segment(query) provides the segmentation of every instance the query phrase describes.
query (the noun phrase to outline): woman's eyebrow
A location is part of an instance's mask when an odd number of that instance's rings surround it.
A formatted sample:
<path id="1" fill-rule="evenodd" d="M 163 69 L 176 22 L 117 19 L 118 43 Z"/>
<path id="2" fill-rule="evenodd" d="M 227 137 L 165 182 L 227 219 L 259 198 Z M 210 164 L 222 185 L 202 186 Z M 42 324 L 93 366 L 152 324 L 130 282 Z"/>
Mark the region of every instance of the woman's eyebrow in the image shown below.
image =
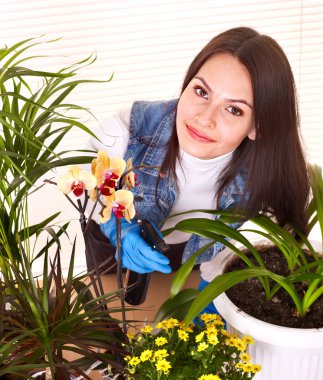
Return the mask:
<path id="1" fill-rule="evenodd" d="M 204 78 L 197 76 L 195 76 L 195 80 L 196 79 L 200 80 L 209 92 L 213 91 L 212 90 L 205 80 L 204 79 Z"/>
<path id="2" fill-rule="evenodd" d="M 246 105 L 252 110 L 252 105 L 250 103 L 243 99 L 224 99 L 227 101 L 235 103 L 242 103 Z M 196 79 L 200 80 L 209 92 L 212 92 L 212 90 L 205 80 L 204 79 L 204 78 L 197 76 L 195 76 L 195 80 Z"/>
<path id="3" fill-rule="evenodd" d="M 225 101 L 226 101 L 234 103 L 242 103 L 246 105 L 252 110 L 252 105 L 247 102 L 246 100 L 242 99 L 225 99 Z"/>

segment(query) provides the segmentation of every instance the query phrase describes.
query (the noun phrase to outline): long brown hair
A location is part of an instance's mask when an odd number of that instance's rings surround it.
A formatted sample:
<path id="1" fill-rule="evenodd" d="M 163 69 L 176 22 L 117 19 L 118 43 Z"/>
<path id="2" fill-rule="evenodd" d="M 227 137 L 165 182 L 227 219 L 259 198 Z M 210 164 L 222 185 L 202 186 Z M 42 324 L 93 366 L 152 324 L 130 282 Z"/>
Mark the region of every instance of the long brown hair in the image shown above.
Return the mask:
<path id="1" fill-rule="evenodd" d="M 220 34 L 211 40 L 200 52 L 195 58 L 189 67 L 182 86 L 182 92 L 207 60 L 216 54 L 227 53 L 237 58 L 248 70 L 251 78 L 253 93 L 253 104 L 256 133 L 256 139 L 252 141 L 246 138 L 235 151 L 231 161 L 220 177 L 219 183 L 218 200 L 226 187 L 242 169 L 247 169 L 248 173 L 245 191 L 247 213 L 249 217 L 259 212 L 269 213 L 275 216 L 281 225 L 292 224 L 305 233 L 307 226 L 306 209 L 309 193 L 309 183 L 307 167 L 299 134 L 299 123 L 294 79 L 290 65 L 286 56 L 282 49 L 275 40 L 250 28 L 244 27 L 230 29 Z M 179 147 L 175 125 L 169 142 L 166 155 L 161 170 L 176 178 L 176 163 L 179 157 Z"/>

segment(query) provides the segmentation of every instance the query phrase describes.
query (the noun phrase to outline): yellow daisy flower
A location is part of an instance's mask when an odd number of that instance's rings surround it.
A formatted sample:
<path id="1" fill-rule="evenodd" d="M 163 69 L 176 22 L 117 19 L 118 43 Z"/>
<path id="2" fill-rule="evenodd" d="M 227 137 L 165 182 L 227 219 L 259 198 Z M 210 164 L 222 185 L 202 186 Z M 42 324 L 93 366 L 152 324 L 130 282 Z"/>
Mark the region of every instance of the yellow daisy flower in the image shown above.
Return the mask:
<path id="1" fill-rule="evenodd" d="M 169 356 L 169 355 L 166 349 L 161 349 L 154 352 L 154 359 L 160 360 L 168 356 Z"/>
<path id="2" fill-rule="evenodd" d="M 253 364 L 253 367 L 251 371 L 254 373 L 260 372 L 262 368 L 259 364 Z"/>
<path id="3" fill-rule="evenodd" d="M 249 345 L 252 344 L 254 344 L 254 339 L 251 337 L 247 335 L 243 337 L 242 340 L 243 342 Z"/>
<path id="4" fill-rule="evenodd" d="M 243 371 L 248 372 L 252 372 L 253 368 L 254 367 L 252 363 L 248 362 L 249 363 L 244 363 L 242 367 Z"/>
<path id="5" fill-rule="evenodd" d="M 129 361 L 129 365 L 133 366 L 137 366 L 140 362 L 140 361 L 139 357 L 136 356 L 132 357 Z"/>
<path id="6" fill-rule="evenodd" d="M 251 357 L 250 359 L 250 355 L 244 352 L 240 354 L 240 358 L 243 362 L 247 362 L 250 361 Z"/>
<path id="7" fill-rule="evenodd" d="M 205 333 L 203 330 L 202 332 L 197 335 L 196 334 L 195 341 L 198 342 L 202 341 L 203 338 Z"/>
<path id="8" fill-rule="evenodd" d="M 148 349 L 146 350 L 145 350 L 141 353 L 140 358 L 141 361 L 143 362 L 149 360 L 153 355 L 153 351 Z"/>
<path id="9" fill-rule="evenodd" d="M 207 336 L 207 338 L 208 342 L 212 345 L 215 345 L 219 343 L 219 342 L 218 338 L 216 334 L 211 334 Z"/>
<path id="10" fill-rule="evenodd" d="M 185 331 L 181 330 L 178 330 L 178 335 L 180 339 L 186 342 L 189 338 L 189 334 Z"/>
<path id="11" fill-rule="evenodd" d="M 156 365 L 155 363 L 156 368 L 158 371 L 162 371 L 164 374 L 168 374 L 171 367 L 171 365 L 166 359 L 162 359 L 158 361 L 157 361 Z"/>
<path id="12" fill-rule="evenodd" d="M 163 346 L 163 345 L 167 344 L 168 341 L 167 340 L 165 337 L 157 337 L 155 340 L 155 344 L 158 346 Z"/>
<path id="13" fill-rule="evenodd" d="M 142 327 L 140 331 L 143 333 L 151 333 L 153 331 L 153 327 L 149 325 L 144 326 L 143 329 Z"/>
<path id="14" fill-rule="evenodd" d="M 197 348 L 197 351 L 200 352 L 205 351 L 209 346 L 207 343 L 203 342 L 199 343 L 199 344 Z"/>

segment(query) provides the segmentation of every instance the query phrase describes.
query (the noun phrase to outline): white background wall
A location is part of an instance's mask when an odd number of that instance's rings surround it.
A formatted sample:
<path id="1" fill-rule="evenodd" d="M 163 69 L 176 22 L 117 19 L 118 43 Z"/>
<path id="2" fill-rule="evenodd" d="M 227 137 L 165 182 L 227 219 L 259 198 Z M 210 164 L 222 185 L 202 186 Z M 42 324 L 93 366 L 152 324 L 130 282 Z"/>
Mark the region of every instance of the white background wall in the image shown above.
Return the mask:
<path id="1" fill-rule="evenodd" d="M 47 59 L 36 62 L 34 67 L 46 70 L 56 69 L 85 57 L 92 53 L 97 54 L 97 61 L 82 71 L 84 77 L 95 79 L 106 79 L 114 72 L 114 77 L 111 82 L 103 84 L 82 85 L 72 100 L 91 109 L 98 120 L 102 119 L 137 100 L 169 99 L 177 96 L 187 67 L 196 54 L 212 37 L 226 29 L 237 26 L 250 26 L 276 39 L 285 50 L 293 69 L 299 94 L 302 132 L 310 160 L 323 165 L 322 145 L 323 141 L 322 73 L 323 27 L 321 0 L 234 0 L 228 1 L 214 0 L 57 0 L 0 0 L 0 45 L 10 45 L 23 39 L 45 34 L 45 38 L 63 37 L 58 42 L 42 47 L 40 54 L 52 56 Z M 72 220 L 71 236 L 78 234 L 78 249 L 77 270 L 84 268 L 85 263 L 83 243 L 76 213 L 56 188 L 49 186 L 31 199 L 31 220 L 39 221 L 59 210 L 63 210 L 59 221 Z M 63 143 L 67 149 L 82 148 L 86 137 L 75 130 Z M 86 121 L 88 126 L 94 129 L 99 123 L 93 119 Z M 70 246 L 66 241 L 64 248 L 67 266 Z M 55 177 L 61 173 L 52 173 Z"/>

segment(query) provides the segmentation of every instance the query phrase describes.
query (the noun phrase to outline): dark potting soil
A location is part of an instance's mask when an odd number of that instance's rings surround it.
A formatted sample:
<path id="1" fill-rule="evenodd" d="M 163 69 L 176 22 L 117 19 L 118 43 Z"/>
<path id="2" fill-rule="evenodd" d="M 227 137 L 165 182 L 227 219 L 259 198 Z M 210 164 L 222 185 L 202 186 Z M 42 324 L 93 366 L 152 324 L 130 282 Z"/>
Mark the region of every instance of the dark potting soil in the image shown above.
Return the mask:
<path id="1" fill-rule="evenodd" d="M 319 328 L 323 327 L 323 295 L 321 295 L 317 301 L 312 304 L 308 312 L 304 317 L 300 317 L 297 313 L 295 305 L 290 297 L 284 289 L 280 289 L 274 296 L 272 300 L 266 301 L 264 291 L 262 286 L 257 278 L 252 278 L 239 283 L 225 292 L 229 299 L 239 308 L 246 313 L 256 318 L 269 323 L 282 326 L 298 328 Z M 273 247 L 264 247 L 259 249 L 266 268 L 275 273 L 285 276 L 289 274 L 287 263 L 281 252 L 277 252 L 277 248 Z M 247 265 L 238 258 L 232 261 L 224 271 L 229 272 L 245 268 Z M 307 288 L 307 282 L 294 284 L 298 293 L 302 295 Z M 251 261 L 256 262 L 252 256 L 248 255 Z"/>

